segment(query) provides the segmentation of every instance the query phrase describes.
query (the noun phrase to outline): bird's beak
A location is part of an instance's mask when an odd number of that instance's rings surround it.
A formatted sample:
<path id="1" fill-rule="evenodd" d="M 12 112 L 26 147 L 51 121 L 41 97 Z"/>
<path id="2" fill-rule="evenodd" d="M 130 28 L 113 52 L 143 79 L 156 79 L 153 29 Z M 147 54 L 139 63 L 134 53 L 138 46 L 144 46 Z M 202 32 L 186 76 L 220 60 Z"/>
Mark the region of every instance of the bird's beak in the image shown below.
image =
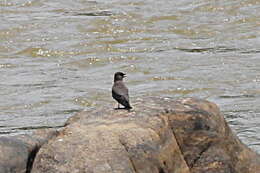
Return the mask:
<path id="1" fill-rule="evenodd" d="M 127 77 L 126 74 L 123 74 L 123 77 Z"/>

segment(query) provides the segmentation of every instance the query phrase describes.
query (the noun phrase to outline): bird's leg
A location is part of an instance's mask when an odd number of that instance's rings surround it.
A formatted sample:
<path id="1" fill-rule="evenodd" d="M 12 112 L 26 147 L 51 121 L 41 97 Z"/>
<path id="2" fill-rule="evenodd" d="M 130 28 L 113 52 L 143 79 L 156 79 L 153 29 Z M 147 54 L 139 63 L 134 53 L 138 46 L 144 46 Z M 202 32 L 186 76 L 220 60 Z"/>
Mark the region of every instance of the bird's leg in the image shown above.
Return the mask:
<path id="1" fill-rule="evenodd" d="M 118 109 L 120 109 L 120 104 L 118 102 Z"/>

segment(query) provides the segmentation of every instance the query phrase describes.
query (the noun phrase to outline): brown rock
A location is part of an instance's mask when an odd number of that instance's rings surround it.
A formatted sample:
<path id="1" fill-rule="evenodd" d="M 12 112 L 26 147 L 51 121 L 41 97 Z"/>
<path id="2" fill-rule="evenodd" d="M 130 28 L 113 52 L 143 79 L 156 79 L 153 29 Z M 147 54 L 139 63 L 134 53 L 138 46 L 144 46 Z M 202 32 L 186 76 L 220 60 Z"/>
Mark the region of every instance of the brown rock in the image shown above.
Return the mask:
<path id="1" fill-rule="evenodd" d="M 42 147 L 36 157 L 32 171 L 34 173 L 100 173 L 202 173 L 256 173 L 260 172 L 260 166 L 259 156 L 254 153 L 239 141 L 237 137 L 233 135 L 216 105 L 207 101 L 195 99 L 186 99 L 175 101 L 170 99 L 156 98 L 146 98 L 142 100 L 140 98 L 134 105 L 134 109 L 131 113 L 124 110 L 114 110 L 110 107 L 105 107 L 92 111 L 82 112 L 74 116 L 67 121 L 67 125 L 56 138 L 51 139 L 48 143 Z"/>
<path id="2" fill-rule="evenodd" d="M 192 173 L 256 173 L 260 172 L 260 157 L 245 146 L 231 131 L 216 105 L 207 101 L 192 99 L 185 99 L 181 101 L 185 106 L 187 110 L 174 110 L 169 113 L 169 121 L 184 157 Z"/>

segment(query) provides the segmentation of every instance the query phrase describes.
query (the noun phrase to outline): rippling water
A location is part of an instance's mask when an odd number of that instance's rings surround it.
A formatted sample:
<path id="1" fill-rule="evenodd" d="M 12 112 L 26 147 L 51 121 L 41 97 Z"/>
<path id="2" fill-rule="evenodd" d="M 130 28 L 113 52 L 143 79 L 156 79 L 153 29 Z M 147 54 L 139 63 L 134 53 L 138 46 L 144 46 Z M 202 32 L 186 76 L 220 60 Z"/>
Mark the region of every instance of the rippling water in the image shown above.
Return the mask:
<path id="1" fill-rule="evenodd" d="M 177 1 L 165 0 L 159 1 L 151 0 L 141 1 L 99 0 L 95 1 L 75 0 L 60 1 L 56 0 L 0 0 L 0 130 L 0 134 L 10 134 L 25 133 L 33 129 L 57 127 L 62 126 L 68 117 L 81 110 L 94 108 L 100 106 L 105 102 L 115 103 L 111 98 L 110 91 L 114 71 L 125 71 L 128 75 L 127 82 L 133 102 L 136 98 L 148 95 L 158 95 L 178 98 L 183 97 L 198 97 L 207 99 L 216 103 L 220 106 L 232 128 L 244 142 L 256 151 L 260 152 L 260 59 L 260 0 L 225 0 L 221 1 L 199 0 L 187 0 Z"/>

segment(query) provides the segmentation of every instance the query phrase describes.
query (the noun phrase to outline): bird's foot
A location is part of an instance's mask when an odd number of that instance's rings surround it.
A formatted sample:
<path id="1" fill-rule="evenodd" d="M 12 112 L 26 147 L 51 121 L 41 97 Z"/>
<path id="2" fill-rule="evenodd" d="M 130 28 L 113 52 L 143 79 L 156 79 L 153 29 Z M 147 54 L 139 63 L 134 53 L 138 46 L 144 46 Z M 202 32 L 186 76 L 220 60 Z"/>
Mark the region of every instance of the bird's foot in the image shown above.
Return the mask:
<path id="1" fill-rule="evenodd" d="M 116 110 L 126 109 L 127 108 L 123 108 L 119 107 L 118 109 L 118 107 L 113 109 Z"/>

